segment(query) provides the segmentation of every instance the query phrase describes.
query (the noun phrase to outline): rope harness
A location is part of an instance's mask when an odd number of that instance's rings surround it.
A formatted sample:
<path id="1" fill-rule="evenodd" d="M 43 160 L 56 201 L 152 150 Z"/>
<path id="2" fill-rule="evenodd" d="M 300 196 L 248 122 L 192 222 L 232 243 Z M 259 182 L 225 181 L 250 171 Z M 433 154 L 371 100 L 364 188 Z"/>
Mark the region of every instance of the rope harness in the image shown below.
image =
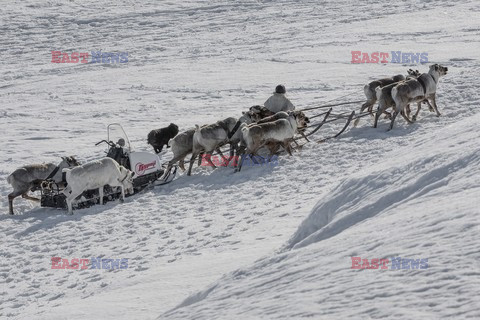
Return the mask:
<path id="1" fill-rule="evenodd" d="M 419 77 L 418 76 L 417 80 L 421 85 L 423 89 L 424 95 L 425 95 L 427 90 L 426 89 L 426 85 L 424 81 Z"/>
<path id="2" fill-rule="evenodd" d="M 48 180 L 53 178 L 59 170 L 61 168 L 58 166 L 56 166 L 54 170 L 49 174 L 45 180 Z"/>
<path id="3" fill-rule="evenodd" d="M 234 127 L 230 133 L 228 133 L 228 127 L 227 130 L 227 136 L 229 140 L 232 138 L 232 137 L 236 132 L 239 128 L 241 124 L 241 122 L 239 121 L 237 121 Z"/>
<path id="4" fill-rule="evenodd" d="M 127 171 L 127 173 L 126 176 L 121 180 L 118 181 L 122 183 L 123 183 L 129 175 Z"/>

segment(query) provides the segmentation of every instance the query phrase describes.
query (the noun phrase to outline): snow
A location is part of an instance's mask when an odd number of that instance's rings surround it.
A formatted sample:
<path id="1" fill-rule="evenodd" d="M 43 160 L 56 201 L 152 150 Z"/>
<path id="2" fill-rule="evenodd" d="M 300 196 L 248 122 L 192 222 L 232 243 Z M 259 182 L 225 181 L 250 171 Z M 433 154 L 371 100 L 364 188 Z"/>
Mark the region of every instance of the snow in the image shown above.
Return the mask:
<path id="1" fill-rule="evenodd" d="M 401 3 L 337 1 L 229 1 L 137 2 L 129 1 L 74 1 L 64 2 L 29 0 L 3 3 L 0 12 L 1 71 L 0 80 L 0 214 L 0 317 L 16 319 L 72 319 L 105 317 L 122 319 L 189 318 L 341 318 L 480 318 L 479 215 L 479 101 L 478 2 L 464 0 L 453 3 L 438 1 Z M 394 130 L 387 132 L 388 122 L 382 119 L 378 129 L 371 128 L 371 119 L 363 118 L 357 128 L 350 127 L 341 137 L 321 144 L 309 143 L 291 157 L 281 156 L 277 167 L 245 167 L 236 175 L 231 168 L 195 168 L 191 177 L 181 174 L 171 184 L 127 198 L 124 204 L 114 202 L 75 212 L 73 216 L 20 199 L 15 200 L 16 216 L 8 215 L 7 195 L 11 190 L 5 178 L 20 165 L 46 161 L 58 162 L 59 157 L 74 154 L 83 162 L 104 156 L 104 149 L 93 145 L 106 137 L 106 126 L 114 121 L 122 123 L 135 150 L 152 151 L 145 141 L 149 131 L 175 122 L 182 130 L 239 114 L 250 106 L 263 103 L 279 82 L 286 85 L 288 98 L 300 108 L 333 102 L 363 99 L 363 84 L 376 78 L 405 72 L 409 67 L 425 72 L 427 65 L 399 64 L 350 64 L 352 50 L 368 52 L 385 51 L 428 52 L 429 62 L 447 66 L 450 72 L 439 80 L 437 99 L 442 116 L 437 118 L 424 107 L 417 122 L 411 126 L 398 117 Z M 107 52 L 128 52 L 128 64 L 50 64 L 52 50 L 87 52 L 100 50 Z M 51 257 L 69 258 L 129 258 L 127 270 L 51 270 Z M 351 270 L 351 257 L 430 259 L 427 270 Z M 315 141 L 340 130 L 342 123 L 325 126 L 315 136 Z M 359 110 L 361 105 L 336 107 L 335 112 Z M 162 152 L 163 161 L 171 157 L 169 150 Z"/>
<path id="2" fill-rule="evenodd" d="M 166 318 L 184 318 L 209 319 L 214 312 L 221 319 L 234 318 L 239 315 L 245 318 L 298 318 L 302 317 L 325 318 L 390 318 L 479 318 L 480 270 L 477 265 L 480 255 L 477 242 L 480 192 L 480 151 L 478 147 L 479 132 L 475 128 L 480 118 L 478 114 L 471 118 L 445 127 L 441 132 L 430 133 L 417 143 L 424 153 L 409 153 L 406 146 L 386 154 L 387 159 L 396 159 L 394 164 L 384 162 L 367 169 L 344 181 L 317 203 L 282 250 L 247 267 L 226 275 L 202 294 L 190 297 Z M 428 258 L 428 268 L 423 270 L 351 270 L 351 259 L 355 256 L 372 259 L 398 257 L 417 259 Z"/>

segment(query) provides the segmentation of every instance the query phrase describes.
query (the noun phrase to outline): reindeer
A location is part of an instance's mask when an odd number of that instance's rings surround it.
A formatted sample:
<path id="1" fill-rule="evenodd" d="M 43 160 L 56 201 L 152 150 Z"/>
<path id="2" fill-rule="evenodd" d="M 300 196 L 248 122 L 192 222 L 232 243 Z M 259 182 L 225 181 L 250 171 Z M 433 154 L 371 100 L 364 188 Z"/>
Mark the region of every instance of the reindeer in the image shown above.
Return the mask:
<path id="1" fill-rule="evenodd" d="M 29 196 L 27 192 L 31 191 L 40 186 L 43 181 L 51 179 L 55 182 L 58 183 L 62 182 L 62 170 L 68 168 L 80 165 L 80 163 L 72 156 L 68 157 L 62 157 L 62 161 L 57 165 L 51 163 L 27 165 L 17 169 L 7 177 L 7 182 L 14 188 L 13 192 L 8 195 L 9 207 L 9 212 L 12 216 L 14 214 L 13 207 L 13 200 L 20 195 L 24 198 L 33 201 L 39 201 L 39 199 Z"/>
<path id="2" fill-rule="evenodd" d="M 364 86 L 364 93 L 367 99 L 367 100 L 361 107 L 360 114 L 366 109 L 373 117 L 373 107 L 377 100 L 377 97 L 375 89 L 381 87 L 395 83 L 405 80 L 405 76 L 399 74 L 389 78 L 385 78 L 373 81 L 369 83 Z M 355 128 L 359 122 L 359 118 L 357 118 L 354 123 Z"/>
<path id="3" fill-rule="evenodd" d="M 236 170 L 240 172 L 245 155 L 255 156 L 260 148 L 266 145 L 270 151 L 270 158 L 278 147 L 278 143 L 286 150 L 289 155 L 292 155 L 292 151 L 290 143 L 294 138 L 294 136 L 298 129 L 306 126 L 306 121 L 307 119 L 302 112 L 292 112 L 288 113 L 284 112 L 280 112 L 275 115 L 282 114 L 288 117 L 279 117 L 278 120 L 248 126 L 244 124 L 241 128 L 242 136 L 242 144 L 243 150 L 241 158 Z"/>
<path id="4" fill-rule="evenodd" d="M 120 201 L 123 202 L 125 198 L 125 191 L 133 195 L 134 191 L 133 183 L 134 173 L 120 165 L 112 158 L 105 157 L 105 158 L 87 163 L 83 165 L 72 168 L 66 168 L 61 171 L 66 174 L 67 187 L 62 191 L 65 195 L 69 214 L 73 214 L 73 201 L 86 190 L 98 189 L 99 193 L 99 198 L 100 204 L 103 204 L 103 189 L 106 184 L 112 187 L 120 187 L 121 193 Z"/>
<path id="5" fill-rule="evenodd" d="M 433 106 L 432 108 L 436 113 L 437 117 L 441 115 L 436 104 L 436 92 L 439 78 L 447 74 L 448 68 L 438 64 L 434 64 L 429 67 L 429 72 L 421 74 L 419 77 L 401 83 L 393 88 L 391 94 L 395 104 L 395 108 L 392 117 L 389 130 L 393 128 L 395 119 L 398 114 L 404 112 L 410 103 L 419 102 L 426 100 L 431 100 Z M 417 112 L 414 116 L 415 120 L 420 108 L 418 108 Z"/>

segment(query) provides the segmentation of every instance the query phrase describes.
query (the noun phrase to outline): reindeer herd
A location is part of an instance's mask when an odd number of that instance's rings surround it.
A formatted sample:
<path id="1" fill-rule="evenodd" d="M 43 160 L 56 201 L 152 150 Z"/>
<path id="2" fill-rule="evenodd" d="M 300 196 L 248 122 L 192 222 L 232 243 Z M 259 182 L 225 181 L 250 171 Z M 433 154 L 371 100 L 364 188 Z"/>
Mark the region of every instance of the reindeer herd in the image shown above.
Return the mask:
<path id="1" fill-rule="evenodd" d="M 267 147 L 270 152 L 269 156 L 273 156 L 281 146 L 291 155 L 291 149 L 290 144 L 294 139 L 295 134 L 303 131 L 307 126 L 309 120 L 302 111 L 279 112 L 274 114 L 264 107 L 258 106 L 253 106 L 238 119 L 231 117 L 218 121 L 213 124 L 196 127 L 173 137 L 169 143 L 174 155 L 168 164 L 168 168 L 177 163 L 185 171 L 184 160 L 187 155 L 191 153 L 187 175 L 191 175 L 193 165 L 197 157 L 203 154 L 210 155 L 216 150 L 226 161 L 226 166 L 233 159 L 235 151 L 240 159 L 237 170 L 240 171 L 245 155 L 252 156 L 251 160 L 256 161 L 254 157 L 263 146 Z M 230 155 L 226 158 L 219 148 L 226 144 L 230 144 Z M 214 168 L 216 167 L 207 155 L 204 159 Z"/>
<path id="2" fill-rule="evenodd" d="M 308 140 L 304 133 L 310 120 L 302 111 L 284 111 L 273 113 L 263 106 L 253 106 L 239 118 L 229 117 L 211 124 L 196 127 L 179 133 L 178 126 L 172 123 L 167 127 L 151 131 L 148 135 L 148 142 L 158 154 L 165 145 L 172 150 L 173 158 L 167 163 L 167 171 L 177 164 L 185 172 L 185 158 L 191 153 L 187 175 L 190 175 L 196 158 L 216 152 L 229 163 L 235 155 L 241 159 L 235 162 L 236 171 L 240 171 L 245 157 L 250 156 L 255 163 L 255 156 L 261 148 L 268 148 L 270 158 L 282 148 L 289 154 L 292 154 L 292 142 L 296 143 L 294 138 L 298 133 Z M 73 157 L 64 157 L 59 165 L 52 164 L 28 165 L 15 170 L 7 179 L 15 190 L 8 195 L 9 205 L 9 213 L 13 215 L 13 199 L 19 196 L 31 200 L 39 200 L 29 196 L 27 192 L 38 190 L 39 185 L 50 179 L 59 184 L 67 183 L 63 191 L 67 198 L 69 213 L 72 209 L 72 201 L 90 187 L 98 188 L 105 185 L 121 186 L 123 200 L 124 190 L 132 190 L 133 172 L 119 165 L 109 158 L 99 160 L 81 166 Z M 435 111 L 437 116 L 441 116 L 436 103 L 436 91 L 439 78 L 447 73 L 448 68 L 435 64 L 430 66 L 428 73 L 421 73 L 410 69 L 407 76 L 399 75 L 374 81 L 364 86 L 364 92 L 367 100 L 362 106 L 360 112 L 368 111 L 374 118 L 374 127 L 376 127 L 381 113 L 390 119 L 390 129 L 392 129 L 396 118 L 399 112 L 408 123 L 416 121 L 422 103 L 427 103 L 431 111 Z M 229 156 L 225 158 L 220 147 L 230 144 Z M 411 117 L 410 103 L 417 103 L 416 113 Z M 204 159 L 214 168 L 216 167 L 208 156 Z M 377 112 L 373 112 L 373 105 L 378 102 Z M 359 124 L 357 118 L 355 125 Z M 67 174 L 62 176 L 62 171 Z M 392 111 L 388 112 L 389 107 Z"/>
<path id="3" fill-rule="evenodd" d="M 391 120 L 389 129 L 392 130 L 397 115 L 400 113 L 407 122 L 411 123 L 415 122 L 421 107 L 421 103 L 427 103 L 431 112 L 435 111 L 437 116 L 441 116 L 436 103 L 436 91 L 439 78 L 447 74 L 448 68 L 438 64 L 434 64 L 429 67 L 429 72 L 421 74 L 416 70 L 409 69 L 407 77 L 399 75 L 370 82 L 369 84 L 365 85 L 364 90 L 367 100 L 362 106 L 360 113 L 367 109 L 370 114 L 375 117 L 374 126 L 376 128 L 381 114 L 385 114 Z M 411 110 L 410 103 L 417 103 L 417 109 L 415 115 L 410 119 Z M 377 112 L 373 114 L 373 106 L 378 100 L 378 105 Z M 392 114 L 386 111 L 389 108 L 393 108 Z M 358 119 L 354 122 L 354 126 L 358 124 Z"/>

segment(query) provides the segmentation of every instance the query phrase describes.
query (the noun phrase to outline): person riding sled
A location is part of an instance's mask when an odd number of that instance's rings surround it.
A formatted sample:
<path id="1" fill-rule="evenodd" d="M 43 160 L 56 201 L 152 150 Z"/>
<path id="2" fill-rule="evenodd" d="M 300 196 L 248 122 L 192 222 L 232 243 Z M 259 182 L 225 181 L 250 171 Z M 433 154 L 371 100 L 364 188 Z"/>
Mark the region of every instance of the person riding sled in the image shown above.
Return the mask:
<path id="1" fill-rule="evenodd" d="M 292 103 L 285 95 L 286 91 L 285 86 L 280 84 L 276 86 L 275 91 L 272 96 L 267 99 L 264 104 L 265 107 L 272 112 L 275 113 L 282 111 L 290 111 L 295 109 L 294 105 Z"/>

